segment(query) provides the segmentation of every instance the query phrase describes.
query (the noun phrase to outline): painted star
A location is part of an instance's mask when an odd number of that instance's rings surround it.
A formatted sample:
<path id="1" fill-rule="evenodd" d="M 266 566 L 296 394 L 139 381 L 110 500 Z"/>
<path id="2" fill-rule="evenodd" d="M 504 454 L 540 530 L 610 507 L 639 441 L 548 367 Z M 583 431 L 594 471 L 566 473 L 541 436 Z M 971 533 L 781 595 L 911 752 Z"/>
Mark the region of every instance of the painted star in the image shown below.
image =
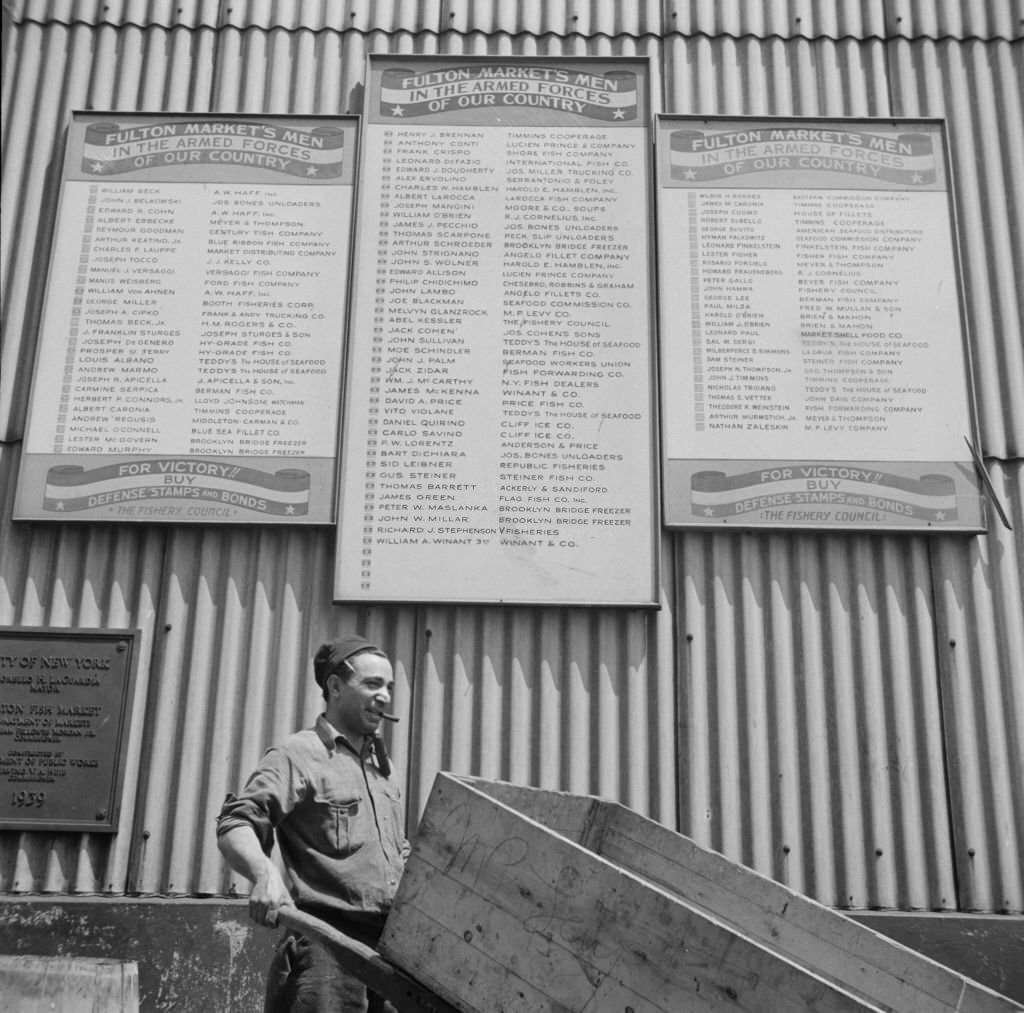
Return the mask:
<path id="1" fill-rule="evenodd" d="M 919 183 L 923 182 L 923 176 L 919 173 L 914 173 L 912 176 L 912 183 Z"/>
<path id="2" fill-rule="evenodd" d="M 93 171 L 99 173 L 105 171 L 105 163 L 94 161 L 91 167 Z"/>
<path id="3" fill-rule="evenodd" d="M 64 511 L 65 507 L 64 501 L 60 500 L 55 504 L 55 509 L 59 511 Z"/>
<path id="4" fill-rule="evenodd" d="M 696 172 L 692 169 L 687 169 L 684 175 L 687 180 L 692 180 L 696 179 Z"/>
<path id="5" fill-rule="evenodd" d="M 613 115 L 613 119 L 624 119 L 625 115 L 625 111 L 621 109 L 616 109 Z"/>
<path id="6" fill-rule="evenodd" d="M 404 109 L 399 105 L 395 105 L 392 110 L 392 114 L 399 117 L 404 116 Z"/>
<path id="7" fill-rule="evenodd" d="M 308 166 L 306 169 L 306 176 L 317 176 L 319 169 L 315 166 Z"/>
<path id="8" fill-rule="evenodd" d="M 705 516 L 711 517 L 715 515 L 714 514 L 713 508 L 709 507 L 705 507 L 703 512 Z"/>
<path id="9" fill-rule="evenodd" d="M 943 521 L 947 518 L 944 511 L 937 511 L 934 519 L 937 521 Z"/>
<path id="10" fill-rule="evenodd" d="M 295 507 L 292 505 L 287 505 L 285 513 L 289 515 L 294 515 L 295 511 Z"/>

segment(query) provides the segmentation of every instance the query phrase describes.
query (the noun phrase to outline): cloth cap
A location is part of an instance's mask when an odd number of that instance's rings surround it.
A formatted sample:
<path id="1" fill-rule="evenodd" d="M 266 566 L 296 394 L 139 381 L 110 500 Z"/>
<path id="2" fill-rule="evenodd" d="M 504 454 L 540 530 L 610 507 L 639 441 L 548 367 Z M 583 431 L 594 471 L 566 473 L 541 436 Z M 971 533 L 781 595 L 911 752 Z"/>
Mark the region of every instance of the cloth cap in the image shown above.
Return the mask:
<path id="1" fill-rule="evenodd" d="M 383 651 L 376 645 L 359 635 L 349 634 L 333 641 L 323 644 L 318 650 L 313 660 L 315 679 L 322 688 L 328 677 L 338 671 L 347 659 L 362 652 L 370 651 L 383 655 Z"/>

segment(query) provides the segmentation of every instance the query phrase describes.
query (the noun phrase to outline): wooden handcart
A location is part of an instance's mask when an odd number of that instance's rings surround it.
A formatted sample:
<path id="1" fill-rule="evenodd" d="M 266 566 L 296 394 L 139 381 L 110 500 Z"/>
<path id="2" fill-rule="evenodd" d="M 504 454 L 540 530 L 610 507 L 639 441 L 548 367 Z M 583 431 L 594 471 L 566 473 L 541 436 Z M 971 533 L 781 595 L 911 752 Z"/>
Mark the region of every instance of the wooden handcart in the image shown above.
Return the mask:
<path id="1" fill-rule="evenodd" d="M 1014 1001 L 836 912 L 719 855 L 615 802 L 441 773 L 436 779 L 377 952 L 300 913 L 282 914 L 282 922 L 325 939 L 353 972 L 403 1013 L 761 1013 L 853 1013 L 1012 1013 L 1021 1009 Z"/>

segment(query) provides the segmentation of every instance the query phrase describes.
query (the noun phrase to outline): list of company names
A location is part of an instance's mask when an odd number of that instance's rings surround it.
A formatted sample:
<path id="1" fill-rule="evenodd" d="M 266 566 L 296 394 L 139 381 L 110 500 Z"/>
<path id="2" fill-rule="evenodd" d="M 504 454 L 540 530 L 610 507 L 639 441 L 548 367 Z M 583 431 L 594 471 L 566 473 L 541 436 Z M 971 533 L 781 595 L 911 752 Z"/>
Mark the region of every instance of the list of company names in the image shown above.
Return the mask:
<path id="1" fill-rule="evenodd" d="M 519 126 L 403 125 L 371 125 L 365 143 L 364 186 L 377 184 L 366 223 L 359 227 L 360 262 L 376 268 L 357 293 L 372 290 L 374 299 L 355 302 L 356 332 L 369 338 L 353 349 L 341 497 L 339 580 L 341 596 L 377 598 L 421 596 L 458 600 L 505 597 L 515 600 L 650 599 L 650 571 L 636 565 L 649 551 L 652 524 L 651 399 L 646 165 L 642 130 Z"/>
<path id="2" fill-rule="evenodd" d="M 903 192 L 803 191 L 687 193 L 686 199 L 693 254 L 689 262 L 693 375 L 693 424 L 695 433 L 713 434 L 719 446 L 723 434 L 781 434 L 827 441 L 836 433 L 876 434 L 883 442 L 928 412 L 928 364 L 934 353 L 929 333 L 915 332 L 916 307 L 905 297 L 925 244 L 940 238 L 923 223 L 908 220 L 913 198 Z M 781 234 L 777 224 L 784 219 L 793 223 L 788 235 Z M 780 312 L 783 295 L 790 303 Z"/>

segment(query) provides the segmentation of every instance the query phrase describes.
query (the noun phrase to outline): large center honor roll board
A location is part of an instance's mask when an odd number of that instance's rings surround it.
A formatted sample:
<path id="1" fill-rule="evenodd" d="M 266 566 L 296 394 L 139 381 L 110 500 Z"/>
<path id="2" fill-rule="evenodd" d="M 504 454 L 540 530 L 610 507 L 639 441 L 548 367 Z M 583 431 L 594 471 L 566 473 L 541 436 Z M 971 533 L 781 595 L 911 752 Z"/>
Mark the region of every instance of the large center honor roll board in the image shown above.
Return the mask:
<path id="1" fill-rule="evenodd" d="M 197 114 L 75 113 L 69 126 L 58 216 L 15 511 L 16 518 L 145 522 L 332 524 L 334 517 L 339 405 L 358 123 L 356 117 L 293 117 Z"/>
<path id="2" fill-rule="evenodd" d="M 648 70 L 647 60 L 371 57 L 363 125 L 352 317 L 345 386 L 335 600 L 647 605 L 655 604 L 656 483 L 651 274 L 652 252 Z"/>
<path id="3" fill-rule="evenodd" d="M 961 306 L 952 197 L 941 121 L 696 118 L 665 116 L 657 121 L 658 210 L 664 514 L 666 525 L 940 531 L 983 531 L 983 503 L 972 455 L 975 439 L 967 344 Z"/>

